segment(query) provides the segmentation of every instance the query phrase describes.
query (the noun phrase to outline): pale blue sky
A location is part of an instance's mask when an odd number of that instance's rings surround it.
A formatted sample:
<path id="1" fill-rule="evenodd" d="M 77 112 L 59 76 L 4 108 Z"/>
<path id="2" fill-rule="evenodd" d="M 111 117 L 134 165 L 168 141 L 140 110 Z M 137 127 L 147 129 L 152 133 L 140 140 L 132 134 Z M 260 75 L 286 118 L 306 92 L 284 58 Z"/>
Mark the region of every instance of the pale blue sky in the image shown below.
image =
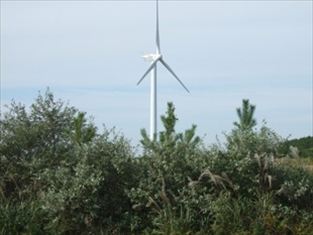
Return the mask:
<path id="1" fill-rule="evenodd" d="M 241 105 L 241 100 L 246 97 L 257 106 L 256 117 L 260 124 L 264 118 L 271 127 L 283 136 L 291 135 L 297 137 L 312 135 L 312 1 L 160 1 L 160 12 L 161 47 L 165 58 L 191 91 L 188 95 L 166 70 L 161 68 L 158 73 L 158 102 L 159 114 L 164 113 L 167 101 L 173 101 L 176 106 L 179 119 L 178 129 L 182 130 L 190 127 L 192 123 L 198 124 L 198 132 L 200 136 L 206 135 L 206 142 L 215 142 L 215 136 L 231 129 L 236 117 L 235 108 Z M 44 91 L 48 85 L 55 95 L 93 116 L 95 122 L 100 128 L 103 123 L 109 127 L 115 126 L 136 144 L 140 136 L 139 129 L 149 127 L 149 78 L 137 87 L 136 83 L 148 65 L 140 56 L 145 53 L 154 51 L 155 27 L 155 3 L 150 1 L 66 1 L 9 1 L 1 1 L 1 105 L 8 104 L 12 98 L 29 105 L 37 95 L 39 90 Z"/>

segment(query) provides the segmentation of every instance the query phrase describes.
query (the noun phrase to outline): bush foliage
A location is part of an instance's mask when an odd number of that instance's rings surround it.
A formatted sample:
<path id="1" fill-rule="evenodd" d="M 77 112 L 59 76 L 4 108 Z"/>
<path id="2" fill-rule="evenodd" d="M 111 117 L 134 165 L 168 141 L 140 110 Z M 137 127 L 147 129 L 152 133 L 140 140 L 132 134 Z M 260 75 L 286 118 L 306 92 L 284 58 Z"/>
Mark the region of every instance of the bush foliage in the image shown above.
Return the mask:
<path id="1" fill-rule="evenodd" d="M 288 154 L 290 147 L 291 146 L 295 147 L 298 149 L 300 157 L 309 157 L 313 159 L 313 136 L 312 136 L 303 137 L 303 138 L 287 140 L 281 144 L 279 148 L 280 152 L 285 153 L 283 154 Z"/>
<path id="2" fill-rule="evenodd" d="M 167 113 L 161 119 L 164 129 L 156 135 L 154 140 L 149 139 L 145 130 L 142 130 L 142 153 L 138 154 L 123 135 L 114 133 L 114 129 L 100 132 L 84 113 L 56 99 L 48 89 L 44 95 L 40 94 L 28 110 L 24 105 L 13 102 L 2 115 L 0 122 L 0 234 L 193 234 L 313 234 L 313 174 L 304 168 L 285 164 L 277 160 L 283 142 L 282 138 L 264 124 L 258 130 L 254 116 L 255 106 L 244 100 L 241 108 L 237 109 L 238 121 L 234 123 L 234 127 L 226 136 L 226 144 L 207 146 L 196 134 L 196 125 L 192 126 L 184 132 L 176 132 L 175 125 L 178 120 L 173 103 L 168 103 Z"/>

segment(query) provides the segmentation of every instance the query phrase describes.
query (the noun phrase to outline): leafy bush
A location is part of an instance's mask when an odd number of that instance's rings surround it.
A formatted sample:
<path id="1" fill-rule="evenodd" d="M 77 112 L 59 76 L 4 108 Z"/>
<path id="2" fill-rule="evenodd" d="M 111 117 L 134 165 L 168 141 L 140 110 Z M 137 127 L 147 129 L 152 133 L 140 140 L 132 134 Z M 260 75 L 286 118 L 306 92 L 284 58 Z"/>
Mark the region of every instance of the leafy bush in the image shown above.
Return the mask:
<path id="1" fill-rule="evenodd" d="M 111 130 L 104 130 L 101 134 L 91 121 L 86 118 L 86 114 L 55 99 L 52 93 L 48 90 L 44 95 L 40 94 L 32 106 L 28 109 L 24 106 L 13 102 L 1 119 L 0 162 L 0 234 L 299 234 L 308 235 L 313 231 L 312 203 L 313 199 L 313 177 L 312 172 L 303 167 L 299 167 L 289 164 L 279 154 L 279 148 L 284 140 L 264 124 L 258 130 L 254 116 L 255 106 L 244 100 L 241 108 L 237 109 L 239 121 L 234 123 L 234 127 L 226 136 L 225 146 L 216 145 L 207 148 L 196 134 L 196 126 L 192 125 L 190 129 L 180 133 L 175 130 L 177 120 L 174 105 L 169 102 L 166 114 L 161 117 L 164 129 L 156 135 L 154 140 L 149 139 L 145 130 L 142 130 L 142 154 L 136 155 L 127 139 Z"/>
<path id="2" fill-rule="evenodd" d="M 125 190 L 137 182 L 133 173 L 136 166 L 133 162 L 133 152 L 127 140 L 122 136 L 106 131 L 102 134 L 97 134 L 96 129 L 92 123 L 86 120 L 84 113 L 78 112 L 75 108 L 66 106 L 62 101 L 55 101 L 52 92 L 48 91 L 43 95 L 39 96 L 28 112 L 24 106 L 13 102 L 1 122 L 1 141 L 0 150 L 1 170 L 0 195 L 5 204 L 2 208 L 4 218 L 15 212 L 21 215 L 14 220 L 3 220 L 11 223 L 21 223 L 20 227 L 29 228 L 35 223 L 28 214 L 36 215 L 37 211 L 42 211 L 48 219 L 44 221 L 37 221 L 41 230 L 55 234 L 74 234 L 85 231 L 116 230 L 121 231 L 127 227 L 127 214 L 131 206 Z M 3 224 L 2 228 L 12 228 L 12 233 L 15 228 L 10 225 Z M 24 206 L 34 202 L 35 207 Z"/>
<path id="3" fill-rule="evenodd" d="M 30 234 L 39 235 L 45 233 L 44 226 L 47 222 L 46 215 L 36 201 L 25 201 L 17 203 L 2 200 L 0 204 L 0 234 Z"/>

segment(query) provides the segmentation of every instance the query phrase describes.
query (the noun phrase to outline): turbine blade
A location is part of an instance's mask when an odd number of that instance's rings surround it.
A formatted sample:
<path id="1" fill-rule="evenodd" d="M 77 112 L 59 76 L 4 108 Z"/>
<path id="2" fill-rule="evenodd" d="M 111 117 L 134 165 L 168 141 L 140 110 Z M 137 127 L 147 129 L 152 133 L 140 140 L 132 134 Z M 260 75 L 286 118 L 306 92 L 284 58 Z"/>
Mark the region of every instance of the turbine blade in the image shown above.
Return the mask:
<path id="1" fill-rule="evenodd" d="M 156 0 L 156 41 L 157 49 L 157 53 L 160 53 L 160 43 L 159 28 L 159 15 L 158 4 L 158 0 Z"/>
<path id="2" fill-rule="evenodd" d="M 189 94 L 190 92 L 188 89 L 178 77 L 166 62 L 162 59 L 160 59 L 160 61 L 167 69 L 176 79 L 183 87 Z"/>
<path id="3" fill-rule="evenodd" d="M 146 71 L 137 83 L 137 85 L 139 85 L 149 72 L 152 70 L 159 59 L 159 58 L 155 60 L 154 60 Z"/>

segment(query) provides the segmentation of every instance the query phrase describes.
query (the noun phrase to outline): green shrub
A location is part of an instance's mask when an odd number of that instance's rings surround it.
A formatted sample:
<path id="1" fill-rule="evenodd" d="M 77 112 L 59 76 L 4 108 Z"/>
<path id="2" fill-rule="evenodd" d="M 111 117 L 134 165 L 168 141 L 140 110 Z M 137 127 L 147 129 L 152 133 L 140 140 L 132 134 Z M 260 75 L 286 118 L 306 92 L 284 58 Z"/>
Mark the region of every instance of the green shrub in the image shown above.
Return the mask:
<path id="1" fill-rule="evenodd" d="M 37 235 L 44 234 L 49 234 L 44 227 L 47 220 L 46 214 L 42 209 L 39 204 L 35 201 L 27 201 L 16 203 L 17 202 L 4 201 L 2 200 L 0 204 L 0 234 L 6 235 L 7 234 L 30 234 L 34 235 L 39 234 Z"/>
<path id="2" fill-rule="evenodd" d="M 277 188 L 277 193 L 276 191 L 277 196 L 281 202 L 287 206 L 294 208 L 311 211 L 313 210 L 313 174 L 307 172 L 305 169 L 281 165 L 278 165 L 275 169 L 275 174 L 276 182 L 275 188 Z"/>
<path id="3" fill-rule="evenodd" d="M 244 100 L 242 108 L 237 109 L 239 120 L 227 135 L 225 145 L 214 145 L 207 148 L 197 135 L 195 125 L 183 132 L 176 132 L 175 127 L 177 120 L 174 105 L 169 102 L 167 112 L 161 119 L 165 130 L 158 133 L 152 142 L 148 137 L 146 131 L 142 130 L 142 153 L 137 157 L 125 136 L 116 134 L 113 130 L 99 133 L 93 123 L 85 117 L 85 114 L 55 99 L 49 89 L 44 95 L 40 95 L 29 109 L 22 105 L 13 102 L 1 119 L 0 164 L 0 234 L 173 234 L 294 234 L 307 235 L 313 232 L 313 174 L 307 167 L 286 162 L 279 154 L 278 149 L 283 139 L 264 124 L 257 130 L 254 115 L 255 106 Z"/>

